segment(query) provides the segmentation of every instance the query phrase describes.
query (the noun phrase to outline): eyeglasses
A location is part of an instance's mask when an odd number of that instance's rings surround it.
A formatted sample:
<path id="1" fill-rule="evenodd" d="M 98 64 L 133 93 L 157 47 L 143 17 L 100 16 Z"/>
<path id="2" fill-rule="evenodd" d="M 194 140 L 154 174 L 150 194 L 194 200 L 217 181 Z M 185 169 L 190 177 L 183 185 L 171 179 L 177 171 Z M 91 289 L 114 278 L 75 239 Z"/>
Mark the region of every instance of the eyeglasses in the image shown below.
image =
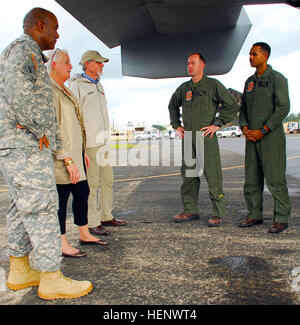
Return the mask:
<path id="1" fill-rule="evenodd" d="M 50 63 L 52 63 L 57 52 L 62 50 L 58 48 L 57 47 L 53 54 L 51 58 Z"/>

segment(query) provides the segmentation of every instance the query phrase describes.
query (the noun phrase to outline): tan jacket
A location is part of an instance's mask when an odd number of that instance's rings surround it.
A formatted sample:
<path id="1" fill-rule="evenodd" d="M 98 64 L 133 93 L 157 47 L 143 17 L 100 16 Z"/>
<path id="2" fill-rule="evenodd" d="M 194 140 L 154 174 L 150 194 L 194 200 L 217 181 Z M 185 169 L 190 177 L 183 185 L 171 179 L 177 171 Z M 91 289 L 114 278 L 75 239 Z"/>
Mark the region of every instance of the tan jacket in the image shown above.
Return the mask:
<path id="1" fill-rule="evenodd" d="M 74 94 L 69 90 L 64 89 L 60 86 L 51 78 L 51 82 L 53 91 L 53 96 L 57 122 L 59 125 L 62 142 L 62 149 L 53 152 L 54 167 L 57 184 L 70 184 L 70 178 L 63 160 L 65 158 L 71 157 L 80 172 L 80 177 L 79 181 L 86 180 L 86 175 L 84 170 L 83 147 L 83 140 L 81 127 L 76 114 L 75 104 L 79 108 L 80 115 L 81 113 L 80 106 Z"/>
<path id="2" fill-rule="evenodd" d="M 78 74 L 71 79 L 69 83 L 69 87 L 78 100 L 80 104 L 81 108 L 83 112 L 86 131 L 87 143 L 86 147 L 89 148 L 98 146 L 106 144 L 110 136 L 110 132 L 109 117 L 107 106 L 107 102 L 103 86 L 99 81 L 97 85 L 93 83 L 89 80 L 81 75 L 83 74 Z"/>

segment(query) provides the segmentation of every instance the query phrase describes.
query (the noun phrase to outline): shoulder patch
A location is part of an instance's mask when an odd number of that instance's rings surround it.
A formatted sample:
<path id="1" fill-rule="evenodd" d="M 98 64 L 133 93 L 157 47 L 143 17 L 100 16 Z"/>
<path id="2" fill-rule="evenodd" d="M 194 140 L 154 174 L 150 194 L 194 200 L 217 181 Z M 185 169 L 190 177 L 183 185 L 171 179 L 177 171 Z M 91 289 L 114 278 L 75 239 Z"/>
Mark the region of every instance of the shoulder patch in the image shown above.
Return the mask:
<path id="1" fill-rule="evenodd" d="M 35 71 L 37 71 L 38 67 L 37 61 L 35 55 L 33 54 L 32 53 L 31 58 L 32 59 L 35 69 Z"/>
<path id="2" fill-rule="evenodd" d="M 188 102 L 192 100 L 193 96 L 193 92 L 190 90 L 189 89 L 186 93 L 186 98 L 185 98 L 187 102 L 188 100 Z"/>
<path id="3" fill-rule="evenodd" d="M 254 83 L 255 82 L 251 81 L 249 83 L 248 81 L 247 87 L 247 91 L 248 93 L 252 91 L 254 87 Z"/>

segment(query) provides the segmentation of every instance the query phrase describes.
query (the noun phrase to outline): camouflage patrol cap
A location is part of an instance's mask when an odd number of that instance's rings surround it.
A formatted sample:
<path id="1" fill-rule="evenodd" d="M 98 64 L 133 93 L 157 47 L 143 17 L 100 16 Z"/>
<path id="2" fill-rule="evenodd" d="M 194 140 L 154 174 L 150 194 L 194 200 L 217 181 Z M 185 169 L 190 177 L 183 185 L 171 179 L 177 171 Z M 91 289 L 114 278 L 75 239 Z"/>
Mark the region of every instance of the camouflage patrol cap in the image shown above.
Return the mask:
<path id="1" fill-rule="evenodd" d="M 86 51 L 82 56 L 81 61 L 80 59 L 80 64 L 83 65 L 87 61 L 94 60 L 98 62 L 108 62 L 109 60 L 109 59 L 102 57 L 100 53 L 94 50 L 89 50 L 91 51 Z"/>

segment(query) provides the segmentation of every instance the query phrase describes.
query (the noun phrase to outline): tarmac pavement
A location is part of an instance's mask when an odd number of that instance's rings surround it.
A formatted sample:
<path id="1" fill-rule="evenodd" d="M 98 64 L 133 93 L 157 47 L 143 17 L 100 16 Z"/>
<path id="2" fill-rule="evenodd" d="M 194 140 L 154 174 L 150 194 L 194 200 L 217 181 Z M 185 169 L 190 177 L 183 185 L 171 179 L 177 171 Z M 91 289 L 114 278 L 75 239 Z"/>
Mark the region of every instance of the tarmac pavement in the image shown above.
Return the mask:
<path id="1" fill-rule="evenodd" d="M 78 299 L 50 301 L 41 300 L 37 295 L 37 288 L 30 288 L 14 292 L 7 289 L 0 293 L 0 305 L 28 305 L 32 306 L 61 305 L 102 305 L 106 306 L 139 305 L 259 305 L 293 305 L 300 304 L 300 299 L 296 292 L 295 285 L 300 278 L 292 274 L 296 267 L 300 267 L 300 199 L 300 180 L 288 175 L 288 183 L 292 204 L 292 213 L 287 230 L 277 235 L 267 233 L 268 227 L 272 224 L 273 212 L 273 200 L 268 189 L 264 193 L 264 224 L 250 228 L 238 228 L 239 221 L 246 216 L 247 211 L 243 195 L 244 173 L 244 157 L 239 153 L 227 150 L 221 150 L 225 194 L 227 214 L 221 227 L 208 228 L 206 222 L 212 210 L 205 178 L 201 177 L 201 185 L 199 199 L 200 219 L 179 224 L 174 222 L 172 217 L 177 213 L 182 211 L 180 196 L 181 179 L 179 166 L 158 166 L 154 167 L 136 166 L 114 167 L 115 180 L 114 191 L 114 217 L 128 221 L 125 227 L 110 227 L 111 235 L 104 237 L 111 242 L 105 247 L 86 246 L 82 247 L 89 255 L 78 259 L 63 258 L 62 269 L 65 276 L 80 280 L 91 280 L 95 289 L 88 295 Z M 0 183 L 0 266 L 7 274 L 9 267 L 5 226 L 5 216 L 9 200 L 6 186 L 2 177 Z M 79 249 L 78 232 L 69 209 L 67 236 L 72 244 Z"/>

